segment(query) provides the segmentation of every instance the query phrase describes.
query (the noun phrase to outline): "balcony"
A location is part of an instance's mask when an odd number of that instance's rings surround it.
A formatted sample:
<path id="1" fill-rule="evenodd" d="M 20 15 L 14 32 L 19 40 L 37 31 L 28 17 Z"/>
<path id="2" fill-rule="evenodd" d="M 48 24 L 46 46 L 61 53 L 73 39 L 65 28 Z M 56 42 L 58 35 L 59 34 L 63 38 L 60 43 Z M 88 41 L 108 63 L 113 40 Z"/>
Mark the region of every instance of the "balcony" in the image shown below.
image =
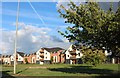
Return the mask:
<path id="1" fill-rule="evenodd" d="M 44 58 L 43 58 L 41 59 L 40 60 L 40 61 L 44 61 Z"/>
<path id="2" fill-rule="evenodd" d="M 76 50 L 72 49 L 74 50 L 70 51 L 69 50 L 70 54 L 76 54 Z"/>
<path id="3" fill-rule="evenodd" d="M 40 53 L 44 53 L 44 51 L 40 50 Z"/>
<path id="4" fill-rule="evenodd" d="M 71 56 L 70 59 L 76 59 L 76 56 Z"/>
<path id="5" fill-rule="evenodd" d="M 72 55 L 75 54 L 77 53 L 73 51 L 69 51 L 71 55 L 72 53 Z"/>
<path id="6" fill-rule="evenodd" d="M 44 57 L 44 54 L 40 54 L 40 57 Z"/>

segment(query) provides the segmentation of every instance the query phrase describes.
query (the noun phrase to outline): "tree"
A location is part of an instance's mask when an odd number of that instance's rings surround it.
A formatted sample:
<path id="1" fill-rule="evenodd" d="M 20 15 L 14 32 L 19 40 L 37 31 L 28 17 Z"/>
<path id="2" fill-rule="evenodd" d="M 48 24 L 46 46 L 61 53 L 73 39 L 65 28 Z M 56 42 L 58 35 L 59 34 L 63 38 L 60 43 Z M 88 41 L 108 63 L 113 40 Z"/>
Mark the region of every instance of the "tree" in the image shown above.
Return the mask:
<path id="1" fill-rule="evenodd" d="M 113 12 L 111 7 L 108 11 L 106 11 L 102 10 L 98 4 L 99 3 L 93 2 L 88 2 L 84 4 L 76 5 L 75 3 L 71 2 L 68 4 L 69 8 L 67 9 L 63 6 L 61 4 L 61 8 L 57 11 L 59 12 L 61 17 L 65 19 L 66 19 L 65 23 L 75 24 L 72 27 L 68 26 L 66 31 L 64 33 L 60 31 L 58 31 L 60 34 L 67 38 L 70 42 L 72 41 L 76 41 L 80 42 L 84 44 L 93 46 L 99 49 L 102 49 L 104 46 L 108 51 L 112 51 L 114 56 L 120 52 L 119 48 L 120 48 L 120 16 L 120 6 L 117 11 L 118 12 Z"/>
<path id="2" fill-rule="evenodd" d="M 104 50 L 98 50 L 100 49 L 90 47 L 82 46 L 81 49 L 81 51 L 83 54 L 82 58 L 83 62 L 83 63 L 90 64 L 96 66 L 98 64 L 100 64 L 106 61 L 106 57 L 103 51 Z"/>

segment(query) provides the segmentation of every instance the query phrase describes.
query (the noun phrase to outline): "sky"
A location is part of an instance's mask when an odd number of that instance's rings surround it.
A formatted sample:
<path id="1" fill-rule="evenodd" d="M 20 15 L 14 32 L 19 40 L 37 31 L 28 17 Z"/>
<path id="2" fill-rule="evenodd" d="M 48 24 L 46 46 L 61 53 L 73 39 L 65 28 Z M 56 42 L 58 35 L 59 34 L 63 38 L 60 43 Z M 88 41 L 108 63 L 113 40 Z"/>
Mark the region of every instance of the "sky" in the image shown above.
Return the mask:
<path id="1" fill-rule="evenodd" d="M 64 38 L 58 33 L 58 29 L 59 30 L 64 32 L 67 26 L 72 26 L 72 24 L 67 24 L 63 22 L 66 21 L 62 18 L 60 18 L 60 16 L 58 12 L 57 11 L 59 7 L 60 4 L 62 4 L 67 7 L 66 4 L 67 3 L 61 3 L 60 1 L 58 2 L 30 2 L 32 3 L 26 2 L 20 2 L 19 19 L 18 30 L 17 47 L 17 51 L 23 52 L 27 54 L 35 52 L 41 48 L 42 47 L 60 47 L 66 49 L 70 46 L 71 43 L 65 38 Z M 0 3 L 0 7 L 2 6 L 2 8 L 0 8 L 1 12 L 0 10 L 0 16 L 2 16 L 2 21 L 0 21 L 1 25 L 2 25 L 0 28 L 0 32 L 3 32 L 1 33 L 0 34 L 0 40 L 1 46 L 0 44 L 0 49 L 2 52 L 2 54 L 13 54 L 14 52 L 14 45 L 16 26 L 16 20 L 17 6 L 17 2 L 2 2 L 2 5 Z M 105 8 L 106 10 L 106 7 Z"/>
<path id="2" fill-rule="evenodd" d="M 42 47 L 60 47 L 66 49 L 68 48 L 70 44 L 67 39 L 63 38 L 58 32 L 58 30 L 63 30 L 64 32 L 65 28 L 69 25 L 64 23 L 64 19 L 60 18 L 59 14 L 57 11 L 58 8 L 57 7 L 56 2 L 31 2 L 33 9 L 31 6 L 29 2 L 21 2 L 20 4 L 19 17 L 18 32 L 17 47 L 17 51 L 21 51 L 26 53 L 30 53 L 34 52 L 38 50 Z M 16 27 L 16 20 L 17 6 L 17 2 L 3 2 L 2 5 L 2 28 L 0 28 L 0 31 L 2 31 L 2 43 L 1 41 L 2 46 L 0 46 L 1 50 L 6 54 L 12 54 L 14 50 L 15 31 Z M 34 10 L 35 8 L 35 12 Z"/>

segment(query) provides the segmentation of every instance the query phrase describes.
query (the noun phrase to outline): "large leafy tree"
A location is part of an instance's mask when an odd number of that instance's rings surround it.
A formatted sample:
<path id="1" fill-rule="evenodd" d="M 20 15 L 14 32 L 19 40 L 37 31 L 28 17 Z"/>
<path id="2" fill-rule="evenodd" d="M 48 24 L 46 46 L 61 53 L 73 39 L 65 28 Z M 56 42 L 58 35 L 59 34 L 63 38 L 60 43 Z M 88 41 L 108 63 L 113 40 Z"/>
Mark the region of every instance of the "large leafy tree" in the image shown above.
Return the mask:
<path id="1" fill-rule="evenodd" d="M 87 43 L 85 44 L 89 45 L 99 48 L 97 49 L 102 49 L 104 47 L 109 51 L 111 50 L 113 53 L 113 55 L 117 55 L 120 50 L 119 47 L 120 49 L 120 6 L 117 11 L 118 12 L 113 12 L 111 7 L 108 11 L 106 11 L 100 8 L 100 6 L 95 2 L 90 2 L 83 4 L 77 5 L 73 2 L 71 2 L 67 5 L 70 7 L 66 9 L 65 7 L 61 5 L 61 8 L 57 11 L 59 12 L 61 17 L 65 19 L 66 19 L 65 23 L 69 23 L 75 25 L 73 26 L 68 26 L 66 31 L 64 33 L 60 31 L 58 32 L 62 35 L 67 38 L 70 42 L 73 41 L 77 41 L 81 43 Z"/>

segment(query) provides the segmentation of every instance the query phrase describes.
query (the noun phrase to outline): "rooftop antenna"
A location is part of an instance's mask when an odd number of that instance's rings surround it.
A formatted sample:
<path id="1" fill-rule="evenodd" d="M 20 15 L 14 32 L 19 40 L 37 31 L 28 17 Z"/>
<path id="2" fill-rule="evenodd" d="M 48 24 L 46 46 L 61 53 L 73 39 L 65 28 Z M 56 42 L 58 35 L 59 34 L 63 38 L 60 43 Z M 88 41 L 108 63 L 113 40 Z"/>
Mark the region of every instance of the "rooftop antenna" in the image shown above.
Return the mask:
<path id="1" fill-rule="evenodd" d="M 19 10 L 20 4 L 20 0 L 18 0 L 17 12 L 16 21 L 16 31 L 15 40 L 14 53 L 14 74 L 16 74 L 16 54 L 17 42 L 18 29 L 18 22 Z"/>

